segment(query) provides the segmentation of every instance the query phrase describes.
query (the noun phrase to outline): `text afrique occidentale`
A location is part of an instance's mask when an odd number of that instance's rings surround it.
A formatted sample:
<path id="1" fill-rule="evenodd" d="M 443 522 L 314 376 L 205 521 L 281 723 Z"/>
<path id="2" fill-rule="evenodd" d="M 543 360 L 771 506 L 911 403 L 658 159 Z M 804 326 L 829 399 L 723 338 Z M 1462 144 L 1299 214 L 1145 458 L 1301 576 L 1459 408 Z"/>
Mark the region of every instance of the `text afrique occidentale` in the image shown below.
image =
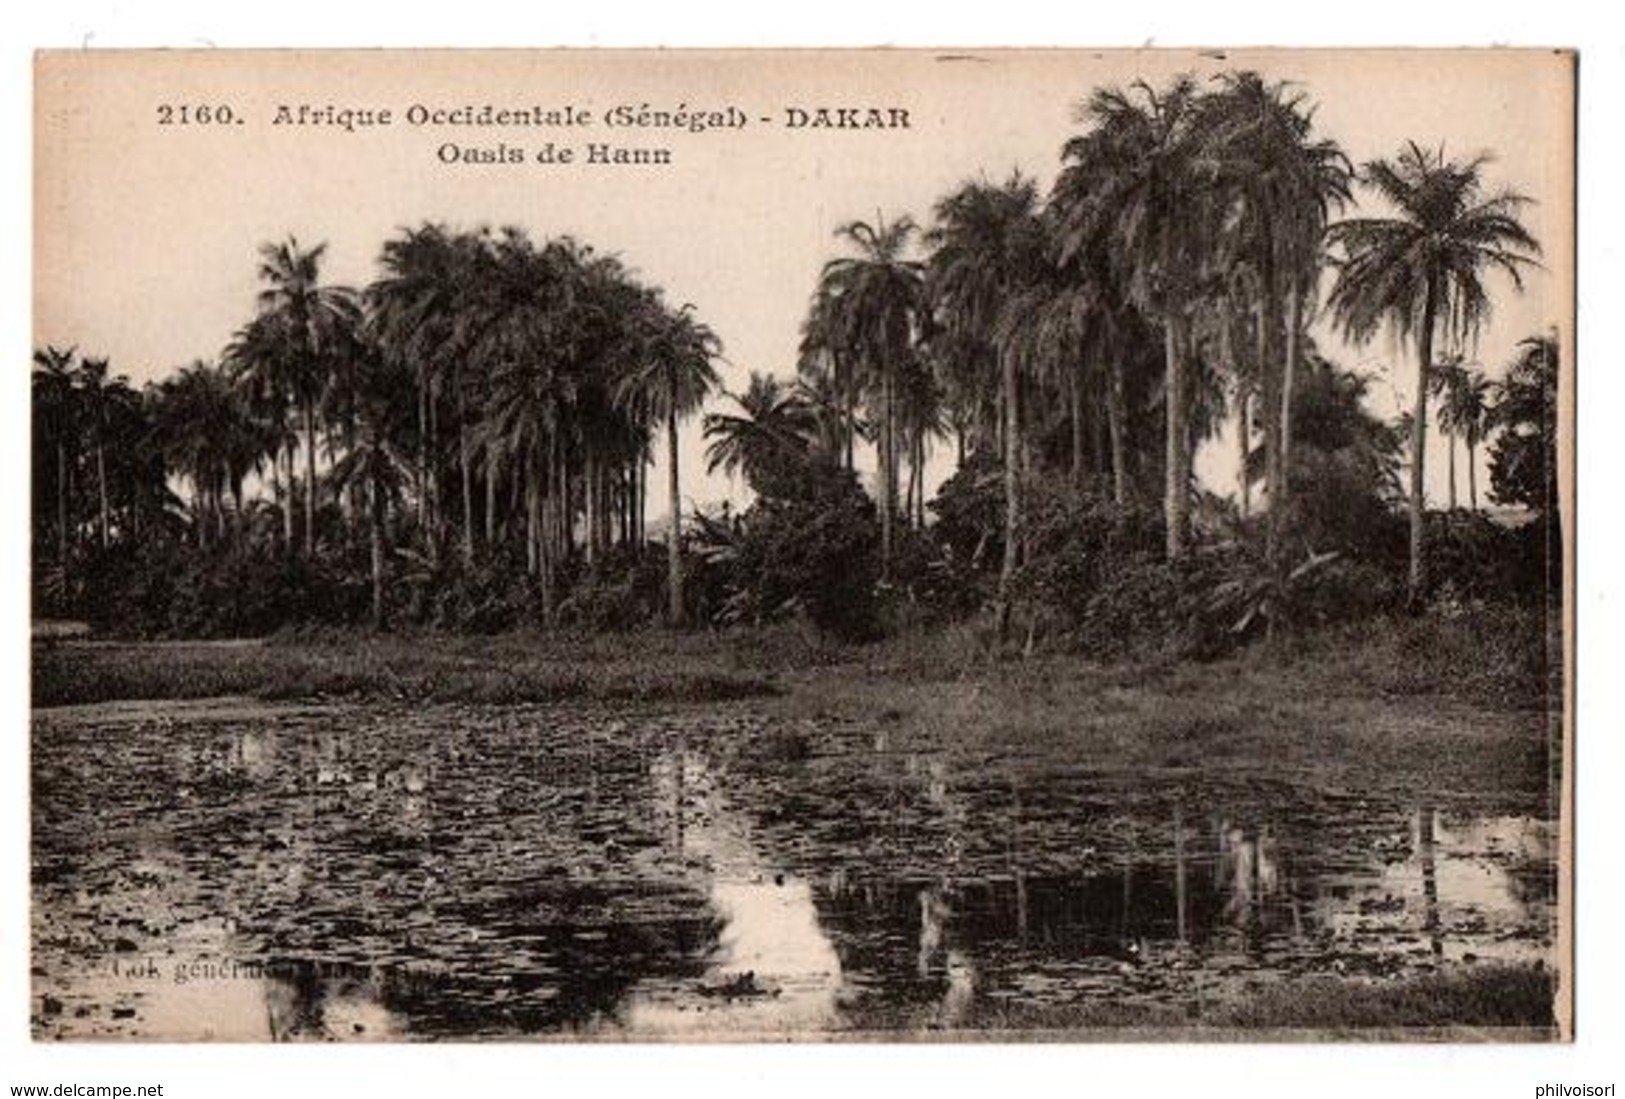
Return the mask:
<path id="1" fill-rule="evenodd" d="M 401 111 L 387 107 L 342 107 L 335 105 L 278 105 L 273 116 L 272 125 L 354 131 L 405 124 L 415 128 L 431 127 L 583 129 L 601 125 L 606 128 L 679 131 L 695 134 L 716 130 L 741 130 L 755 121 L 794 130 L 859 130 L 912 128 L 908 108 L 871 105 L 797 105 L 780 107 L 772 113 L 754 116 L 737 105 L 698 108 L 682 102 L 670 107 L 655 107 L 648 103 L 622 104 L 600 111 L 578 105 L 511 107 L 488 103 L 476 105 L 440 106 L 413 104 Z"/>

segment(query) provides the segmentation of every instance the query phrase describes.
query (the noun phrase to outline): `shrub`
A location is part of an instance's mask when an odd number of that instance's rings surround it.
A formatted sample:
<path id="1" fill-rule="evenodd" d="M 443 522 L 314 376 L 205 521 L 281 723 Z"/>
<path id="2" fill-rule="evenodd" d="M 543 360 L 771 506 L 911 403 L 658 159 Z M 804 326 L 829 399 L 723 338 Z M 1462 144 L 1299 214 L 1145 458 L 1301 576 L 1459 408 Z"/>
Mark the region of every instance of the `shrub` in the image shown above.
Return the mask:
<path id="1" fill-rule="evenodd" d="M 852 473 L 831 463 L 809 463 L 805 477 L 780 485 L 785 495 L 761 497 L 738 521 L 705 520 L 697 533 L 693 558 L 698 564 L 697 588 L 710 620 L 726 624 L 761 624 L 803 613 L 821 630 L 847 640 L 865 640 L 877 635 L 878 526 L 874 507 Z"/>

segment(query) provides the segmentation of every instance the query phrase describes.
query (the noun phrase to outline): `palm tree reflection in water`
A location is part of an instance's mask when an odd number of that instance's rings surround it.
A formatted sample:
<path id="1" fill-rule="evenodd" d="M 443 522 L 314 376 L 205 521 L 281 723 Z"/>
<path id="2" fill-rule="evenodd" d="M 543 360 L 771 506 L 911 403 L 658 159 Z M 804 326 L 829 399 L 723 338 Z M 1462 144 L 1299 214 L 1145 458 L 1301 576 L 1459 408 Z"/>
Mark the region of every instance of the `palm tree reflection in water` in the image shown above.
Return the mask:
<path id="1" fill-rule="evenodd" d="M 835 1021 L 842 971 L 840 959 L 819 924 L 810 885 L 773 867 L 753 843 L 748 823 L 730 804 L 708 759 L 681 739 L 652 763 L 657 805 L 671 815 L 667 831 L 680 874 L 701 886 L 722 923 L 717 946 L 697 986 L 633 989 L 623 1019 L 633 1032 L 693 1032 L 751 1034 L 802 1032 L 827 1028 Z"/>

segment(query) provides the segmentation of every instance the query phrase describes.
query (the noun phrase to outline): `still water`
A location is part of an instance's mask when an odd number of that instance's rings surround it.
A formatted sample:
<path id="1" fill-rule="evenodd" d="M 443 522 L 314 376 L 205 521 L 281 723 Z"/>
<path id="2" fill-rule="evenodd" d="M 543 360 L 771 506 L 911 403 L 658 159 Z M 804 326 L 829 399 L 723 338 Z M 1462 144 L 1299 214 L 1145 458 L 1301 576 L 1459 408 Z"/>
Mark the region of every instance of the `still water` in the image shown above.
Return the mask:
<path id="1" fill-rule="evenodd" d="M 437 707 L 396 710 L 214 703 L 37 712 L 32 755 L 34 1024 L 37 1036 L 265 1040 L 799 1035 L 978 1026 L 1002 1013 L 1112 1003 L 1199 1023 L 1213 1008 L 1290 977 L 1380 980 L 1495 961 L 1551 963 L 1555 912 L 1555 831 L 1544 804 L 1390 803 L 1347 792 L 1191 768 L 1146 774 L 1102 771 L 1052 753 L 966 755 L 922 739 L 899 744 L 884 724 L 805 722 L 786 727 L 753 712 Z"/>

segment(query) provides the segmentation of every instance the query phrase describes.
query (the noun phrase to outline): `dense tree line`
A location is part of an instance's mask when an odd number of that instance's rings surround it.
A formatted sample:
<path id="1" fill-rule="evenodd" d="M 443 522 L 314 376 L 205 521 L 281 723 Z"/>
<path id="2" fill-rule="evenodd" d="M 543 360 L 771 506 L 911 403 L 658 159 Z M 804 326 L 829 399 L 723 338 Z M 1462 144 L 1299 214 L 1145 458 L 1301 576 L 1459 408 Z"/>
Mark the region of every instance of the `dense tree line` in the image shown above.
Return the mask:
<path id="1" fill-rule="evenodd" d="M 373 283 L 354 289 L 323 282 L 324 249 L 291 239 L 261 247 L 257 308 L 213 363 L 197 362 L 138 392 L 105 361 L 47 346 L 34 354 L 36 594 L 42 612 L 96 616 L 111 556 L 168 545 L 160 568 L 247 557 L 296 589 L 320 576 L 364 577 L 370 619 L 478 623 L 494 603 L 507 608 L 490 621 L 758 620 L 800 606 L 836 629 L 886 591 L 914 598 L 945 576 L 987 598 L 1002 634 L 1017 600 L 1055 599 L 1055 583 L 1103 585 L 1105 574 L 1056 568 L 1058 556 L 1106 552 L 1078 532 L 1091 523 L 1134 524 L 1173 569 L 1216 539 L 1241 545 L 1267 593 L 1358 538 L 1337 515 L 1409 511 L 1407 591 L 1413 607 L 1429 592 L 1423 465 L 1431 400 L 1450 445 L 1450 506 L 1456 508 L 1455 443 L 1465 446 L 1469 505 L 1478 510 L 1477 450 L 1489 446 L 1493 498 L 1548 511 L 1555 498 L 1556 341 L 1531 339 L 1502 382 L 1490 381 L 1467 361 L 1492 302 L 1484 276 L 1499 269 L 1515 284 L 1540 251 L 1517 217 L 1527 198 L 1485 189 L 1483 158 L 1458 162 L 1414 144 L 1356 170 L 1334 141 L 1314 132 L 1312 104 L 1292 86 L 1237 72 L 1213 80 L 1099 89 L 1085 101 L 1048 194 L 1026 175 L 969 181 L 936 201 L 924 226 L 906 215 L 845 224 L 806 312 L 795 379 L 760 372 L 702 420 L 711 467 L 745 477 L 757 500 L 742 516 L 682 515 L 678 437 L 683 423 L 720 394 L 717 335 L 686 306 L 674 307 L 619 260 L 572 239 L 424 224 L 383 242 Z M 1308 330 L 1321 313 L 1356 343 L 1391 330 L 1414 349 L 1416 403 L 1403 424 L 1377 422 L 1363 406 L 1365 383 L 1322 358 Z M 1194 452 L 1233 420 L 1239 478 L 1234 505 L 1204 495 L 1192 471 Z M 668 530 L 648 531 L 651 456 L 666 446 Z M 935 449 L 951 439 L 958 473 L 929 501 L 925 471 Z M 872 449 L 877 471 L 866 494 L 857 475 L 861 450 Z M 1374 196 L 1373 214 L 1350 217 L 1360 187 Z M 442 616 L 448 590 L 466 605 Z"/>

